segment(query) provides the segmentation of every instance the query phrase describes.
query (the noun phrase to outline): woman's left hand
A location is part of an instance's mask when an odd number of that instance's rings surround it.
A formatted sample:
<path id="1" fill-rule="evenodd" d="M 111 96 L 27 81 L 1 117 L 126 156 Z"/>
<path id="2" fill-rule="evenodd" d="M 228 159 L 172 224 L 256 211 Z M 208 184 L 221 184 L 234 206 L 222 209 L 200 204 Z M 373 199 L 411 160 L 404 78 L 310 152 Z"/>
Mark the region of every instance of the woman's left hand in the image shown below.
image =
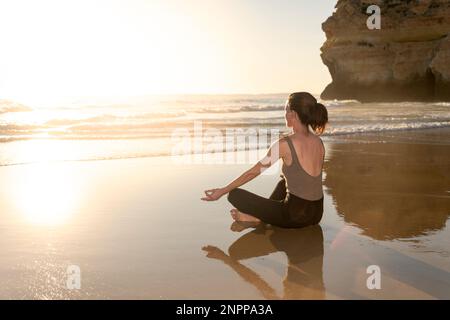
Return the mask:
<path id="1" fill-rule="evenodd" d="M 227 254 L 220 249 L 216 247 L 211 245 L 208 245 L 203 247 L 202 246 L 202 250 L 206 252 L 207 252 L 207 257 L 209 258 L 221 260 L 225 260 L 230 258 Z"/>
<path id="2" fill-rule="evenodd" d="M 201 200 L 208 201 L 215 201 L 219 199 L 226 193 L 224 189 L 225 188 L 215 188 L 217 189 L 212 189 L 204 191 L 206 196 L 206 197 L 201 198 Z"/>

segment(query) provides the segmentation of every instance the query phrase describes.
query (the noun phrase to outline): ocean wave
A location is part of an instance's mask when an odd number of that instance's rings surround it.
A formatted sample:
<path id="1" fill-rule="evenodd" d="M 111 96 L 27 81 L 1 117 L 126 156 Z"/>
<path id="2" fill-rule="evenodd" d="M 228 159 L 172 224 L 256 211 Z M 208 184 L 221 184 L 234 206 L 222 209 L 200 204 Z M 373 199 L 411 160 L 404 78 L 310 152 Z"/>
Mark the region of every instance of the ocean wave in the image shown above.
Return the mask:
<path id="1" fill-rule="evenodd" d="M 344 126 L 330 129 L 324 132 L 323 136 L 333 136 L 350 134 L 371 133 L 376 132 L 397 131 L 418 130 L 422 129 L 435 128 L 441 128 L 450 127 L 450 121 L 440 122 L 432 122 L 410 123 L 397 123 L 394 125 L 379 124 L 363 125 Z"/>
<path id="2" fill-rule="evenodd" d="M 29 158 L 23 158 L 15 160 L 9 159 L 0 159 L 0 167 L 4 166 L 23 165 L 37 163 L 44 161 L 47 162 L 79 162 L 88 161 L 113 160 L 139 158 L 147 158 L 173 155 L 171 150 L 172 142 L 168 139 L 164 150 L 149 150 L 138 152 L 123 152 L 119 154 L 112 154 L 99 152 L 95 154 L 71 155 L 66 156 L 62 155 L 55 158 L 47 159 L 44 155 L 43 159 L 37 159 L 33 156 Z M 192 150 L 185 155 L 192 155 L 201 153 L 205 154 L 218 152 L 225 152 L 248 151 L 268 148 L 270 145 L 270 140 L 264 145 L 257 143 L 249 143 L 246 141 L 240 144 L 234 144 L 230 150 L 229 147 L 219 143 L 217 148 L 211 148 L 211 141 L 207 140 L 208 148 L 205 150 L 211 150 L 210 152 L 206 151 L 200 151 Z M 380 132 L 380 129 L 373 128 L 354 128 L 350 129 L 343 128 L 323 134 L 329 138 L 341 135 Z M 450 123 L 445 124 L 429 123 L 427 124 L 398 127 L 385 128 L 381 131 L 399 131 L 450 127 Z M 0 141 L 4 141 L 11 138 L 0 136 Z M 27 140 L 17 137 L 10 141 L 23 140 Z M 99 136 L 98 139 L 111 139 L 111 137 L 103 137 Z M 153 136 L 143 136 L 139 138 L 156 138 Z M 287 131 L 280 131 L 280 134 L 285 134 Z M 120 137 L 114 137 L 114 140 L 120 139 Z M 64 137 L 64 139 L 71 139 L 71 137 Z M 152 143 L 145 143 L 145 145 L 152 145 Z M 102 142 L 99 146 L 105 146 Z M 325 141 L 328 141 L 327 137 L 325 137 Z M 76 140 L 85 140 L 77 138 Z M 87 139 L 92 141 L 92 138 Z"/>
<path id="3" fill-rule="evenodd" d="M 0 114 L 2 114 L 12 112 L 28 112 L 33 110 L 33 109 L 27 106 L 23 105 L 19 103 L 8 100 L 0 99 Z"/>
<path id="4" fill-rule="evenodd" d="M 108 139 L 133 139 L 170 138 L 175 129 L 184 129 L 193 130 L 195 123 L 201 123 L 203 129 L 217 129 L 223 131 L 227 129 L 269 129 L 285 130 L 284 108 L 283 103 L 284 96 L 274 95 L 275 99 L 268 96 L 256 96 L 225 98 L 207 98 L 182 101 L 179 109 L 152 109 L 147 106 L 135 107 L 115 105 L 110 105 L 109 109 L 101 108 L 68 110 L 64 109 L 38 109 L 26 114 L 0 116 L 0 142 L 33 139 L 89 140 Z M 354 100 L 331 100 L 322 102 L 329 108 L 329 123 L 324 134 L 329 136 L 345 134 L 395 130 L 407 130 L 445 127 L 450 125 L 450 112 L 448 103 L 380 103 L 362 104 Z M 0 99 L 2 108 L 8 112 L 31 110 L 28 107 Z"/>
<path id="5" fill-rule="evenodd" d="M 24 124 L 25 125 L 17 124 L 4 124 L 0 123 L 0 134 L 7 134 L 24 133 L 28 133 L 32 134 L 41 129 L 47 128 L 48 127 L 40 125 Z"/>
<path id="6" fill-rule="evenodd" d="M 21 140 L 36 139 L 83 140 L 108 140 L 141 139 L 170 139 L 176 130 L 185 129 L 192 133 L 195 129 L 195 122 L 191 121 L 185 121 L 176 123 L 167 123 L 163 126 L 151 123 L 133 124 L 105 124 L 101 125 L 97 124 L 88 124 L 71 126 L 63 129 L 50 129 L 38 126 L 0 125 L 0 142 L 9 142 Z M 450 127 L 450 119 L 449 121 L 407 122 L 384 123 L 346 124 L 337 124 L 329 125 L 322 136 L 333 136 L 353 134 L 380 132 L 404 130 L 415 130 L 431 128 L 439 128 Z M 211 129 L 217 130 L 223 134 L 230 130 L 243 130 L 244 136 L 247 130 L 277 130 L 282 133 L 287 130 L 284 125 L 284 121 L 270 121 L 270 119 L 266 121 L 254 122 L 237 121 L 230 123 L 223 123 L 211 121 L 201 123 L 202 132 L 207 132 L 212 133 Z"/>
<path id="7" fill-rule="evenodd" d="M 434 103 L 434 105 L 439 106 L 446 107 L 450 107 L 450 102 L 437 102 L 439 103 Z"/>
<path id="8" fill-rule="evenodd" d="M 347 106 L 351 106 L 355 105 L 360 104 L 360 102 L 356 100 L 322 100 L 318 99 L 318 101 L 328 108 L 329 107 L 336 107 Z"/>
<path id="9" fill-rule="evenodd" d="M 187 115 L 185 111 L 179 111 L 177 112 L 148 112 L 133 114 L 122 116 L 110 114 L 104 114 L 96 116 L 84 118 L 58 118 L 49 120 L 45 122 L 45 125 L 50 126 L 62 126 L 79 124 L 88 123 L 97 123 L 125 121 L 134 120 L 157 119 L 168 119 L 180 117 Z"/>
<path id="10" fill-rule="evenodd" d="M 202 113 L 230 113 L 249 112 L 253 112 L 276 111 L 281 111 L 285 110 L 283 105 L 267 105 L 263 106 L 259 105 L 246 105 L 242 106 L 225 106 L 220 108 L 214 107 L 215 108 L 207 107 L 196 109 L 194 109 L 193 112 Z"/>

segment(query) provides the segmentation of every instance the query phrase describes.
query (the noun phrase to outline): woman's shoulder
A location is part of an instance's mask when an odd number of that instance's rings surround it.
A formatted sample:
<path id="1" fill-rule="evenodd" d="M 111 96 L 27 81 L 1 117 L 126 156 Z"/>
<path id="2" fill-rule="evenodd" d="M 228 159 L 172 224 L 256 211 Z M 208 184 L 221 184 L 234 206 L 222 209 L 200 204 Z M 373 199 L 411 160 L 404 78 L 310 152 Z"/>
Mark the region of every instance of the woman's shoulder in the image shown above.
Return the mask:
<path id="1" fill-rule="evenodd" d="M 314 134 L 310 136 L 311 142 L 312 140 L 314 144 L 323 145 L 323 142 L 320 136 L 315 134 Z"/>
<path id="2" fill-rule="evenodd" d="M 323 142 L 320 136 L 319 135 L 315 135 L 311 137 L 311 141 L 313 141 L 313 145 L 315 145 L 315 147 L 320 148 L 324 150 L 325 150 L 325 147 Z"/>
<path id="3" fill-rule="evenodd" d="M 287 133 L 283 134 L 280 134 L 280 136 L 278 140 L 278 142 L 286 144 L 289 141 L 287 140 L 293 141 L 295 139 L 295 135 L 292 133 Z"/>
<path id="4" fill-rule="evenodd" d="M 280 148 L 288 148 L 288 139 L 291 139 L 292 134 L 281 134 L 278 140 L 276 141 Z"/>
<path id="5" fill-rule="evenodd" d="M 319 135 L 317 135 L 313 133 L 309 135 L 309 137 L 300 138 L 300 140 L 299 139 L 299 138 L 295 136 L 296 135 L 292 133 L 289 133 L 285 134 L 280 134 L 279 142 L 284 141 L 288 140 L 287 139 L 299 141 L 303 139 L 309 140 L 315 142 L 323 144 L 323 142 Z"/>
<path id="6" fill-rule="evenodd" d="M 317 142 L 323 145 L 323 141 L 320 136 L 316 135 L 315 134 L 315 138 L 317 139 Z"/>
<path id="7" fill-rule="evenodd" d="M 275 149 L 277 150 L 278 154 L 282 157 L 283 157 L 287 154 L 287 150 L 289 150 L 289 146 L 287 140 L 287 139 L 289 135 L 284 134 L 280 134 L 279 138 L 273 142 L 270 149 L 273 151 Z"/>
<path id="8" fill-rule="evenodd" d="M 300 141 L 299 139 L 294 137 L 294 134 L 290 133 L 286 133 L 288 134 L 281 134 L 279 138 L 279 139 L 275 142 L 281 146 L 288 146 L 288 140 L 290 140 L 292 144 L 294 140 L 301 143 L 301 139 Z M 324 150 L 325 148 L 324 143 L 319 135 L 312 134 L 311 136 L 305 139 L 310 139 L 310 141 L 303 141 L 311 145 L 311 143 L 313 144 L 322 145 Z"/>

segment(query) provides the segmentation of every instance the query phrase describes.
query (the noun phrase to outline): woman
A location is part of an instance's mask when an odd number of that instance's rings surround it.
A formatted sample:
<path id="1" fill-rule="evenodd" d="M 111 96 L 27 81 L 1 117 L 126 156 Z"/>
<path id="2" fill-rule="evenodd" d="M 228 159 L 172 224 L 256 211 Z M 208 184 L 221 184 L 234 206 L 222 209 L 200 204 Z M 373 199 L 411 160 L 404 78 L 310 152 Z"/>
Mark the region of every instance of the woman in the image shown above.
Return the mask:
<path id="1" fill-rule="evenodd" d="M 225 187 L 205 191 L 206 196 L 201 200 L 214 201 L 228 193 L 228 200 L 237 208 L 231 210 L 232 217 L 237 221 L 260 222 L 287 228 L 298 228 L 318 224 L 322 218 L 323 210 L 322 170 L 325 153 L 323 142 L 316 134 L 322 134 L 328 121 L 328 114 L 326 108 L 315 99 L 311 94 L 304 92 L 291 93 L 286 103 L 285 112 L 286 126 L 294 130 L 291 134 L 276 141 L 270 148 L 264 158 Z M 280 159 L 283 161 L 282 171 L 283 175 L 269 199 L 254 194 L 239 187 L 255 178 L 263 171 Z"/>

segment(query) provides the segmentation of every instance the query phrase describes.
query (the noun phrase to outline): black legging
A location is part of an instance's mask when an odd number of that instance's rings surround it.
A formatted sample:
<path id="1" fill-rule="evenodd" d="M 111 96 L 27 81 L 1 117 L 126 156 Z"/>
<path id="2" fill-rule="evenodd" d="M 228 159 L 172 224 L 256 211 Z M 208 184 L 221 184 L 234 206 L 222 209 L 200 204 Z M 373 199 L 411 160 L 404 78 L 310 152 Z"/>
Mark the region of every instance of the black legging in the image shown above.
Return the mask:
<path id="1" fill-rule="evenodd" d="M 261 220 L 262 222 L 276 226 L 287 228 L 298 228 L 318 224 L 322 218 L 323 210 L 323 198 L 313 201 L 303 199 L 286 192 L 285 180 L 281 179 L 277 184 L 269 199 L 257 195 L 248 191 L 238 188 L 231 191 L 228 195 L 229 202 L 237 209 L 241 212 L 251 215 Z"/>

